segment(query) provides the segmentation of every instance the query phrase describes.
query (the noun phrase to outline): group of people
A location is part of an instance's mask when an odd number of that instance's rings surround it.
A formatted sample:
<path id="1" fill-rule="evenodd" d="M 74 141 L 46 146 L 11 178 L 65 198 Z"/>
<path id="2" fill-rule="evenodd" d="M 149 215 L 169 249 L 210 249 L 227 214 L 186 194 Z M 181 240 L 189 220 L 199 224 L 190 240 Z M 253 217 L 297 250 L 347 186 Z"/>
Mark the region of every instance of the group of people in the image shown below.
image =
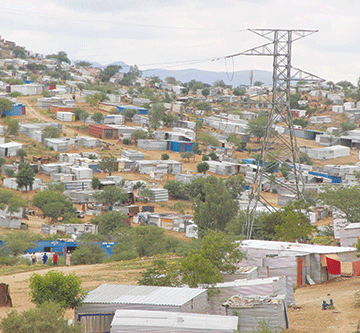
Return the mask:
<path id="1" fill-rule="evenodd" d="M 70 266 L 71 262 L 71 253 L 69 250 L 66 254 L 65 260 L 65 264 L 68 266 Z M 53 259 L 53 265 L 56 266 L 58 265 L 58 256 L 57 252 L 55 252 L 52 259 Z M 46 265 L 48 261 L 49 258 L 45 251 L 42 258 L 42 260 L 43 264 Z M 31 256 L 32 264 L 35 264 L 36 262 L 36 255 L 34 251 L 33 254 Z"/>

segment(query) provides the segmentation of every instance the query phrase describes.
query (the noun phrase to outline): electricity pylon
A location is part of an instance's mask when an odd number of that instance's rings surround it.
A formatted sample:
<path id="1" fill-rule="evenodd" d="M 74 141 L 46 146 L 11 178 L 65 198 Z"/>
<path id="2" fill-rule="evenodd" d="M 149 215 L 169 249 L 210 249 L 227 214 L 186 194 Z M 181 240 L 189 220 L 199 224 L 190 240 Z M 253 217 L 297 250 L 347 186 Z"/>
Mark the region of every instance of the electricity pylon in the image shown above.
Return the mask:
<path id="1" fill-rule="evenodd" d="M 273 56 L 273 79 L 271 107 L 259 161 L 258 166 L 250 192 L 247 210 L 245 228 L 244 232 L 249 240 L 251 238 L 258 202 L 262 201 L 267 207 L 272 206 L 261 193 L 263 178 L 268 176 L 265 170 L 265 162 L 268 158 L 280 165 L 286 164 L 292 170 L 294 179 L 291 183 L 281 185 L 287 188 L 294 196 L 297 200 L 303 198 L 304 183 L 301 171 L 294 128 L 290 106 L 290 86 L 292 81 L 320 82 L 324 80 L 312 74 L 308 73 L 296 68 L 291 65 L 291 54 L 293 42 L 313 34 L 318 30 L 292 30 L 270 29 L 247 29 L 250 31 L 270 41 L 262 45 L 237 54 L 231 55 L 225 58 L 229 58 L 241 55 L 264 56 Z M 287 128 L 286 133 L 274 133 L 273 126 L 275 121 L 285 123 Z M 281 154 L 273 152 L 281 146 Z"/>

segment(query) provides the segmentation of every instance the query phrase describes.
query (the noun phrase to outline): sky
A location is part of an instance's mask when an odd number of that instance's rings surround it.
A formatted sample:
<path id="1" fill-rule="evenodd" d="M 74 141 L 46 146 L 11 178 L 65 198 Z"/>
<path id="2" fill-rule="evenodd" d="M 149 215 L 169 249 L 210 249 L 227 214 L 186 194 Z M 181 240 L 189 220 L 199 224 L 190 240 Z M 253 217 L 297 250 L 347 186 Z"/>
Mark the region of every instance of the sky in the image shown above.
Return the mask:
<path id="1" fill-rule="evenodd" d="M 122 61 L 129 65 L 137 65 L 142 70 L 155 68 L 176 69 L 194 68 L 213 71 L 267 70 L 272 72 L 272 57 L 250 56 L 241 56 L 225 59 L 226 56 L 245 51 L 269 42 L 247 29 L 295 29 L 318 30 L 318 32 L 294 42 L 292 46 L 292 65 L 305 71 L 320 76 L 323 80 L 337 82 L 345 79 L 355 84 L 360 75 L 360 1 L 354 0 L 198 0 L 2 0 L 0 13 L 1 29 L 0 33 L 2 37 L 28 49 L 45 55 L 65 51 L 72 61 L 81 60 L 95 61 L 103 65 L 118 61 Z"/>

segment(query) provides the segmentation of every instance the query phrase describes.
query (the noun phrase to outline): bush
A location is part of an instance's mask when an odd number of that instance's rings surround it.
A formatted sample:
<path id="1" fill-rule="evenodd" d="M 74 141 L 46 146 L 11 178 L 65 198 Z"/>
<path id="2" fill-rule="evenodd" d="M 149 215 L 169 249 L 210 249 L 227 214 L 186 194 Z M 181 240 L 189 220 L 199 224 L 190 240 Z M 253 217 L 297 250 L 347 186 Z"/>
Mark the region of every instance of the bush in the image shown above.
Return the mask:
<path id="1" fill-rule="evenodd" d="M 212 160 L 216 161 L 217 159 L 218 161 L 218 157 L 217 154 L 213 151 L 211 151 L 208 155 L 211 159 Z"/>
<path id="2" fill-rule="evenodd" d="M 208 163 L 206 162 L 200 162 L 202 163 L 198 163 L 197 166 L 197 171 L 200 173 L 204 173 L 205 175 L 206 171 L 208 171 L 210 167 Z"/>
<path id="3" fill-rule="evenodd" d="M 185 186 L 183 182 L 173 180 L 169 180 L 164 184 L 163 188 L 168 190 L 170 196 L 175 200 L 188 200 L 189 198 L 185 190 Z"/>
<path id="4" fill-rule="evenodd" d="M 191 160 L 189 159 L 194 156 L 194 153 L 190 152 L 184 152 L 181 154 L 181 158 L 186 159 L 187 161 Z"/>
<path id="5" fill-rule="evenodd" d="M 76 265 L 94 264 L 101 263 L 103 262 L 105 257 L 105 253 L 103 249 L 101 249 L 98 245 L 92 244 L 85 244 L 87 243 L 80 245 L 72 254 L 72 263 Z"/>
<path id="6" fill-rule="evenodd" d="M 123 141 L 123 144 L 127 145 L 131 145 L 131 139 L 123 139 L 122 143 Z"/>
<path id="7" fill-rule="evenodd" d="M 171 157 L 166 153 L 163 153 L 161 156 L 161 160 L 167 160 Z"/>
<path id="8" fill-rule="evenodd" d="M 202 157 L 202 161 L 209 161 L 209 159 L 210 159 L 208 155 L 203 155 Z"/>

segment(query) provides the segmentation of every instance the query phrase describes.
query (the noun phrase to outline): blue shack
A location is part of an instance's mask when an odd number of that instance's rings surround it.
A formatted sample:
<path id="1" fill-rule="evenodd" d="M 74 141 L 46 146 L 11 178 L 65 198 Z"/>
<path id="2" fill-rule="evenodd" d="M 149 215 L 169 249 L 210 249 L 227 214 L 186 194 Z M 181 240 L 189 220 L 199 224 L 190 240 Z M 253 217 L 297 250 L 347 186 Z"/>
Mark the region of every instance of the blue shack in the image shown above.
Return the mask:
<path id="1" fill-rule="evenodd" d="M 136 110 L 136 113 L 142 115 L 148 115 L 148 109 L 136 106 L 130 105 L 121 105 L 116 107 L 118 108 L 118 109 L 121 114 L 125 109 L 129 109 Z"/>
<path id="2" fill-rule="evenodd" d="M 26 250 L 26 253 L 41 252 L 55 252 L 63 254 L 69 251 L 71 252 L 75 250 L 82 242 L 74 242 L 73 240 L 61 239 L 58 240 L 50 241 L 40 241 L 36 242 L 36 247 L 32 248 Z M 113 254 L 112 250 L 113 246 L 119 242 L 93 242 L 89 244 L 93 244 L 98 246 L 106 252 L 106 256 L 110 256 Z"/>
<path id="3" fill-rule="evenodd" d="M 18 103 L 14 103 L 11 110 L 5 111 L 3 112 L 2 117 L 5 116 L 18 116 L 25 115 L 25 105 L 23 104 Z"/>
<path id="4" fill-rule="evenodd" d="M 193 142 L 181 141 L 169 141 L 168 144 L 168 150 L 175 152 L 181 152 L 179 153 L 186 152 L 192 152 L 193 144 L 194 144 Z"/>

